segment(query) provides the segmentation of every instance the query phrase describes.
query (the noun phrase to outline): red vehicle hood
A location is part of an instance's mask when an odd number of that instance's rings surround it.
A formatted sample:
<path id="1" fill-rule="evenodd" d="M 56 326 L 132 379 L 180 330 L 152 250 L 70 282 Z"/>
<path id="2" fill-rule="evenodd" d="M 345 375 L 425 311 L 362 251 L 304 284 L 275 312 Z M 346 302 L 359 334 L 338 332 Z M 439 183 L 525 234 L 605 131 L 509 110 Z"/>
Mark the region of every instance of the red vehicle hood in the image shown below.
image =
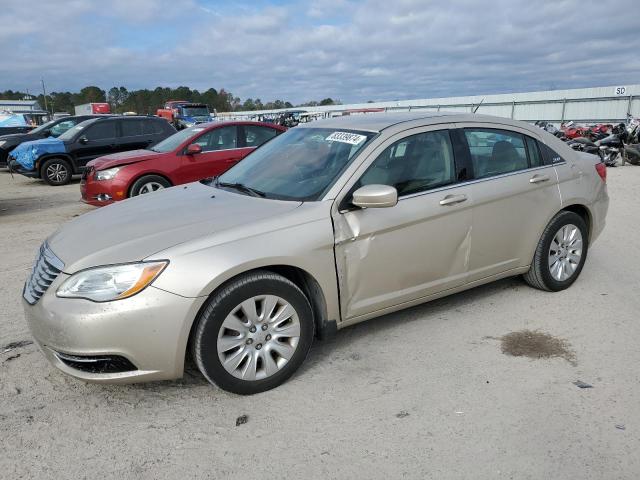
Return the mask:
<path id="1" fill-rule="evenodd" d="M 135 163 L 142 161 L 153 159 L 166 155 L 166 153 L 159 153 L 148 150 L 135 150 L 131 151 L 121 152 L 101 157 L 88 162 L 87 166 L 92 166 L 97 170 L 102 170 L 113 167 Z"/>

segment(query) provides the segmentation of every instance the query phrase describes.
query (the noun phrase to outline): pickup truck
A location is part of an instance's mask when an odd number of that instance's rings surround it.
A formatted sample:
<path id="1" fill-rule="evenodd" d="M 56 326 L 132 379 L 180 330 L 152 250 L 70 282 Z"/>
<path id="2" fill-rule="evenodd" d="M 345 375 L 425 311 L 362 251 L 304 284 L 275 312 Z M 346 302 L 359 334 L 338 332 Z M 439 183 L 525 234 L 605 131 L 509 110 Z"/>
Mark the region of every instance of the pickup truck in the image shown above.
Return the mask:
<path id="1" fill-rule="evenodd" d="M 157 110 L 157 116 L 164 118 L 174 126 L 178 131 L 201 123 L 207 123 L 213 120 L 210 114 L 209 107 L 205 104 L 195 103 L 191 103 L 187 101 L 177 100 L 166 101 L 164 108 Z"/>

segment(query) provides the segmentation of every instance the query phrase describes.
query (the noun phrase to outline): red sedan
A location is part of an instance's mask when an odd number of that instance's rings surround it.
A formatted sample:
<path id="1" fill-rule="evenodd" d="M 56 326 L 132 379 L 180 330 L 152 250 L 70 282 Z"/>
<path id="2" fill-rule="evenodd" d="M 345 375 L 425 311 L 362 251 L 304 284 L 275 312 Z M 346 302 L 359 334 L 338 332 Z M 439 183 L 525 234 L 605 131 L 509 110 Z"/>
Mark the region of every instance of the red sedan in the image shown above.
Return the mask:
<path id="1" fill-rule="evenodd" d="M 89 162 L 82 178 L 81 187 L 82 200 L 92 205 L 101 206 L 131 197 L 176 185 L 187 183 L 218 175 L 224 172 L 260 145 L 286 130 L 278 125 L 256 122 L 239 121 L 237 122 L 219 122 L 198 125 L 182 130 L 154 146 L 149 150 L 136 150 L 104 156 Z"/>

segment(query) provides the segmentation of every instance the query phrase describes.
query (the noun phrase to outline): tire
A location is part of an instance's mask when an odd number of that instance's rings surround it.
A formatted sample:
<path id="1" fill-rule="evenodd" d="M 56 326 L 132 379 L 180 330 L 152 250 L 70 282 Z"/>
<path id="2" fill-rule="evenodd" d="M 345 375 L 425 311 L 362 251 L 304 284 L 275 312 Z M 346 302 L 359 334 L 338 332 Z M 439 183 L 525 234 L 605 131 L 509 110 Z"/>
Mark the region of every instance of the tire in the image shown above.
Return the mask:
<path id="1" fill-rule="evenodd" d="M 640 149 L 637 149 L 638 145 L 634 145 L 632 146 L 628 146 L 625 150 L 628 162 L 633 165 L 640 165 Z"/>
<path id="2" fill-rule="evenodd" d="M 71 180 L 73 174 L 73 170 L 70 164 L 67 160 L 59 158 L 52 158 L 45 161 L 42 166 L 40 172 L 41 178 L 48 184 L 52 186 L 59 186 L 68 184 Z"/>
<path id="3" fill-rule="evenodd" d="M 156 175 L 148 175 L 141 177 L 134 182 L 131 188 L 129 197 L 132 197 L 153 192 L 162 189 L 172 187 L 171 183 L 163 177 Z"/>
<path id="4" fill-rule="evenodd" d="M 285 382 L 303 363 L 311 346 L 315 330 L 312 310 L 308 299 L 297 285 L 282 276 L 266 271 L 254 271 L 232 280 L 212 295 L 201 312 L 192 331 L 191 352 L 197 366 L 208 381 L 227 391 L 243 395 L 250 395 L 270 390 Z M 251 308 L 244 307 L 254 305 L 256 314 L 252 323 Z M 263 322 L 265 315 L 272 321 Z"/>
<path id="5" fill-rule="evenodd" d="M 525 281 L 532 287 L 542 290 L 555 292 L 566 289 L 578 278 L 586 260 L 588 249 L 588 228 L 583 218 L 574 212 L 566 211 L 561 211 L 551 220 L 545 229 L 539 241 L 530 269 L 524 276 Z M 568 233 L 573 226 L 579 231 L 580 237 L 576 234 L 572 238 L 578 238 L 582 245 L 575 241 L 572 245 L 572 240 L 565 241 L 561 238 L 567 247 L 560 247 L 556 251 L 558 235 L 562 236 L 563 228 Z"/>

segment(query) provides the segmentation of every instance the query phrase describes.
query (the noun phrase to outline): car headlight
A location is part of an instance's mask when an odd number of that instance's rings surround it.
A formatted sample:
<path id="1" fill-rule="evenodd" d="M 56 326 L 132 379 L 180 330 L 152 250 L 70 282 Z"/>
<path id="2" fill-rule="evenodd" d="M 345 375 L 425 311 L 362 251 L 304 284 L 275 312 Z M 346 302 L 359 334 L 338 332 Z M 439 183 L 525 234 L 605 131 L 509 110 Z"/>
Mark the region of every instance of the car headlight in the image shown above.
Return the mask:
<path id="1" fill-rule="evenodd" d="M 153 262 L 141 262 L 108 266 L 96 267 L 81 271 L 72 275 L 57 289 L 56 296 L 66 298 L 81 298 L 97 302 L 105 302 L 127 298 L 137 294 L 148 286 L 157 278 L 167 265 L 169 261 L 157 261 Z"/>
<path id="2" fill-rule="evenodd" d="M 183 121 L 183 125 L 188 128 L 191 127 L 195 126 L 196 124 L 195 122 L 185 121 Z"/>
<path id="3" fill-rule="evenodd" d="M 1 147 L 7 143 L 7 141 L 5 140 L 0 140 L 0 147 Z"/>
<path id="4" fill-rule="evenodd" d="M 104 170 L 100 170 L 96 172 L 95 176 L 95 180 L 99 181 L 110 180 L 114 178 L 117 173 L 121 168 L 122 167 L 115 167 L 113 168 Z"/>

